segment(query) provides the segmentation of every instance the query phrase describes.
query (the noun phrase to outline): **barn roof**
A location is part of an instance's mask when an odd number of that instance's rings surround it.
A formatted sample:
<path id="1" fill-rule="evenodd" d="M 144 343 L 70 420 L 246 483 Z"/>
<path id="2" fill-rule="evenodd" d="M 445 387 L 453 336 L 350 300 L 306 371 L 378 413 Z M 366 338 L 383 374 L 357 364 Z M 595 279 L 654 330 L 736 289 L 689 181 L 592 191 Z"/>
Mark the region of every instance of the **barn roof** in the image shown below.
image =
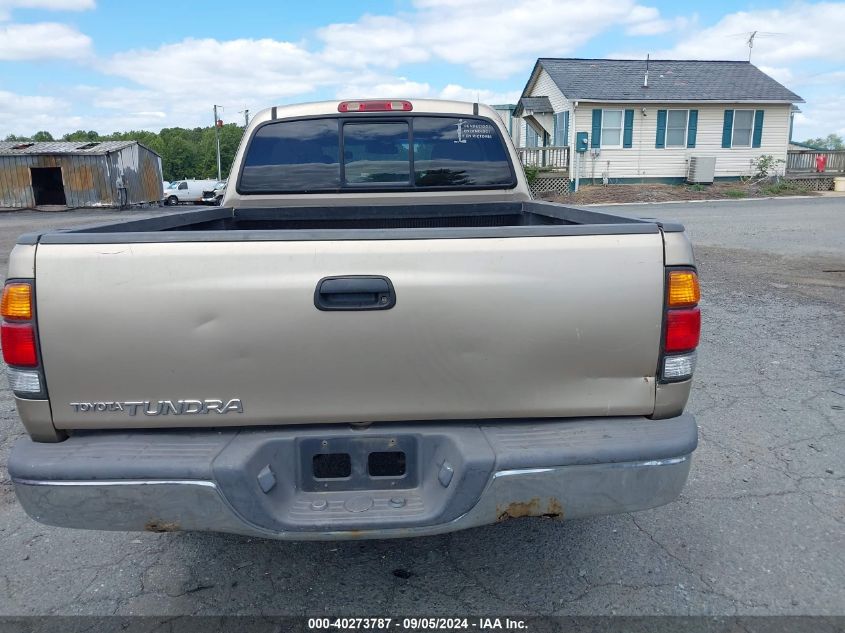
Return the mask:
<path id="1" fill-rule="evenodd" d="M 138 145 L 150 150 L 136 141 L 51 141 L 43 142 L 21 141 L 0 141 L 0 156 L 11 156 L 33 154 L 43 155 L 47 154 L 64 155 L 103 155 L 120 150 L 134 145 Z"/>

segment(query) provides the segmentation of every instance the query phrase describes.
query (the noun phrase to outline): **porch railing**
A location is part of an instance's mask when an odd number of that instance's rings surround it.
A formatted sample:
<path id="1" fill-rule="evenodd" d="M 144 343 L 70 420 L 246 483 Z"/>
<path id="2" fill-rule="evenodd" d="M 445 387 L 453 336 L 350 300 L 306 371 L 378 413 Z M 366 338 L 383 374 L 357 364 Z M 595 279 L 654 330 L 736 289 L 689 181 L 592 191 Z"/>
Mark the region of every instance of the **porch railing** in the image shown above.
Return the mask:
<path id="1" fill-rule="evenodd" d="M 786 170 L 787 174 L 809 174 L 822 172 L 826 174 L 845 174 L 845 150 L 789 150 L 787 154 Z M 824 157 L 824 169 L 819 171 L 821 157 Z"/>
<path id="2" fill-rule="evenodd" d="M 569 164 L 569 147 L 563 146 L 559 147 L 555 146 L 549 146 L 545 147 L 521 147 L 517 148 L 517 152 L 521 161 L 524 166 L 531 167 L 546 168 L 554 170 L 564 170 L 568 168 Z"/>

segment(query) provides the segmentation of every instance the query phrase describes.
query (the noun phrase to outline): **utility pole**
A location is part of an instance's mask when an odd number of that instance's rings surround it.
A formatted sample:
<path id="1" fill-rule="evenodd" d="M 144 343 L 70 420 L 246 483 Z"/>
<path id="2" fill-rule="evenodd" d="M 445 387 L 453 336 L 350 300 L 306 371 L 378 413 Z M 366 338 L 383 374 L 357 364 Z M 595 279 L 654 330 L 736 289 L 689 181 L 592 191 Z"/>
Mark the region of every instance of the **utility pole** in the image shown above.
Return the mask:
<path id="1" fill-rule="evenodd" d="M 216 140 L 217 169 L 217 177 L 218 181 L 222 179 L 220 144 L 220 135 L 219 131 L 221 122 L 218 117 L 218 108 L 223 106 L 213 105 L 214 113 L 214 121 Z"/>
<path id="2" fill-rule="evenodd" d="M 248 127 L 249 121 L 249 111 L 250 110 L 246 109 L 243 111 L 244 117 L 244 128 Z"/>

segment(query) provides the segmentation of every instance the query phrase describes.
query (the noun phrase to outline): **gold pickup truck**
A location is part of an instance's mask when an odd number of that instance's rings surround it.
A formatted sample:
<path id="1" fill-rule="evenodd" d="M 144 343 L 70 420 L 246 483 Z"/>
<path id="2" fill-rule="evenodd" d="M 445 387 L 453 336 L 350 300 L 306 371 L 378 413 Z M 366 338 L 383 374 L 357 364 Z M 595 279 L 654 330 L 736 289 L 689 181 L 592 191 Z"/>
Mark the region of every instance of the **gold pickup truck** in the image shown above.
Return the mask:
<path id="1" fill-rule="evenodd" d="M 317 103 L 271 108 L 253 118 L 237 153 L 223 204 L 213 208 L 91 227 L 24 235 L 13 250 L 2 300 L 2 349 L 21 420 L 29 434 L 11 452 L 8 467 L 20 502 L 33 519 L 52 525 L 109 530 L 211 530 L 291 540 L 401 537 L 441 533 L 526 516 L 569 518 L 649 509 L 676 499 L 686 481 L 698 435 L 694 418 L 685 413 L 700 330 L 698 283 L 692 250 L 681 225 L 612 215 L 533 200 L 514 149 L 496 112 L 481 104 L 430 100 L 374 100 Z"/>

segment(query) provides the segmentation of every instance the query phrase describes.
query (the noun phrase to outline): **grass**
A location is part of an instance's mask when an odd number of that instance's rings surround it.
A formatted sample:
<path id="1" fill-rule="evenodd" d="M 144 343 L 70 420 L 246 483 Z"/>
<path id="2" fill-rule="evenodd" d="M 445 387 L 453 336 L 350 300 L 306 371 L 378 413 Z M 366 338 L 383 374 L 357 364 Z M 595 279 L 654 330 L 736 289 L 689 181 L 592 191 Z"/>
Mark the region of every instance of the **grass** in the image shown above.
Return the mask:
<path id="1" fill-rule="evenodd" d="M 725 195 L 730 198 L 738 199 L 740 198 L 744 198 L 747 196 L 747 192 L 737 189 L 732 189 L 725 191 Z"/>
<path id="2" fill-rule="evenodd" d="M 706 189 L 705 185 L 704 185 L 700 183 L 689 185 L 688 190 L 698 192 L 704 191 Z"/>
<path id="3" fill-rule="evenodd" d="M 803 194 L 808 193 L 809 190 L 805 186 L 786 180 L 781 180 L 766 185 L 760 188 L 760 192 L 766 195 L 774 196 L 786 194 Z"/>

